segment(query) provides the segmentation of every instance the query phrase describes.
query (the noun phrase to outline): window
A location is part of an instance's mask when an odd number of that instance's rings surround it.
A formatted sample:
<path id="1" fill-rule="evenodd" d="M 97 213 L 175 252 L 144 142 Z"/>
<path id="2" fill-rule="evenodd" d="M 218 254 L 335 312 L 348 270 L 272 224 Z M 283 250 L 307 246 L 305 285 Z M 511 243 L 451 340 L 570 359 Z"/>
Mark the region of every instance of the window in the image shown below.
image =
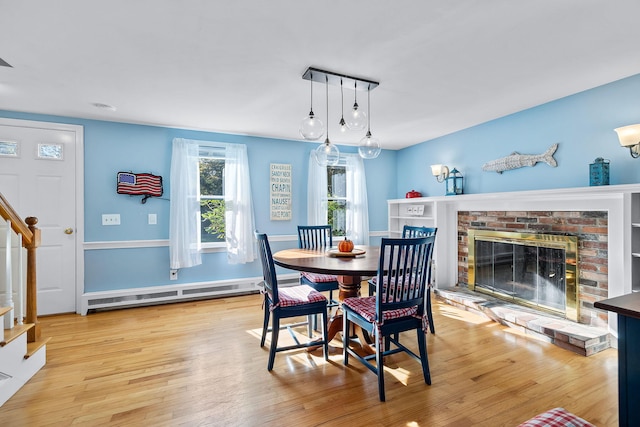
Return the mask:
<path id="1" fill-rule="evenodd" d="M 12 141 L 0 141 L 0 156 L 15 157 L 19 157 L 19 143 Z"/>
<path id="2" fill-rule="evenodd" d="M 225 213 L 224 190 L 224 175 L 225 161 L 224 152 L 219 150 L 201 149 L 199 157 L 200 203 L 201 229 L 201 243 L 225 242 Z"/>
<path id="3" fill-rule="evenodd" d="M 336 166 L 323 167 L 319 165 L 315 158 L 315 153 L 311 151 L 308 164 L 307 223 L 311 225 L 320 225 L 329 223 L 332 227 L 334 236 L 347 236 L 357 244 L 364 245 L 369 245 L 369 232 L 368 207 L 366 189 L 366 180 L 363 161 L 357 154 L 341 154 L 340 163 Z"/>
<path id="4" fill-rule="evenodd" d="M 326 170 L 327 174 L 327 223 L 332 226 L 332 231 L 334 236 L 345 236 L 346 234 L 347 191 L 346 166 L 327 166 Z"/>
<path id="5" fill-rule="evenodd" d="M 202 264 L 201 251 L 205 234 L 204 245 L 226 248 L 228 264 L 239 264 L 253 261 L 258 257 L 254 242 L 254 233 L 255 227 L 251 194 L 247 149 L 244 144 L 221 143 L 174 138 L 172 152 L 170 182 L 170 221 L 169 240 L 170 268 L 176 269 L 191 267 Z"/>
<path id="6" fill-rule="evenodd" d="M 38 144 L 37 159 L 55 160 L 63 160 L 63 144 Z"/>

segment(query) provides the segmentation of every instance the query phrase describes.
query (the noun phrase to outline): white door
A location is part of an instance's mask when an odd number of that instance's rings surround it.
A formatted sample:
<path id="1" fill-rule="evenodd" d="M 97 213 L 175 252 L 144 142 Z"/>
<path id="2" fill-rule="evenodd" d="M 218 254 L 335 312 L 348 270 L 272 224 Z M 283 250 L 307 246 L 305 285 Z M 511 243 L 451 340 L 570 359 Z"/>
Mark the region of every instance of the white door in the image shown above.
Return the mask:
<path id="1" fill-rule="evenodd" d="M 38 217 L 37 227 L 41 230 L 41 244 L 36 253 L 37 267 L 38 315 L 72 312 L 76 311 L 77 285 L 76 280 L 78 233 L 77 209 L 76 156 L 82 152 L 82 127 L 30 121 L 0 119 L 0 191 L 23 219 L 28 216 Z"/>

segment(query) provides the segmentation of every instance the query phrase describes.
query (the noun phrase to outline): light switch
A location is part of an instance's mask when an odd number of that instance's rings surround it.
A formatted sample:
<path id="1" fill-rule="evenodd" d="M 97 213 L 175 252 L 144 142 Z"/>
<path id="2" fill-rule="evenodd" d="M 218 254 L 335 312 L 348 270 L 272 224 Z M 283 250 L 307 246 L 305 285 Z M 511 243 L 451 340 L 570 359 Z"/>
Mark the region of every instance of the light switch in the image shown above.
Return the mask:
<path id="1" fill-rule="evenodd" d="M 156 225 L 157 223 L 157 214 L 153 213 L 154 214 L 148 214 L 148 224 L 151 225 Z"/>

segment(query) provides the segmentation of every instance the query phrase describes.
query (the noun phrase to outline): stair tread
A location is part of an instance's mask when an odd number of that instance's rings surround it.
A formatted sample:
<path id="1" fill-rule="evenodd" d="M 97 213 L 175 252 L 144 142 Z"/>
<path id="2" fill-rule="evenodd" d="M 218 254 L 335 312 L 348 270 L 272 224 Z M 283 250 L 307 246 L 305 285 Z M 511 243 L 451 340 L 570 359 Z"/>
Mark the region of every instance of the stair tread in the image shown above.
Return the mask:
<path id="1" fill-rule="evenodd" d="M 10 307 L 0 307 L 0 316 L 2 316 L 10 311 L 11 311 L 12 308 Z"/>
<path id="2" fill-rule="evenodd" d="M 44 338 L 40 338 L 34 342 L 28 343 L 27 346 L 27 351 L 24 357 L 26 359 L 27 359 L 33 355 L 50 341 L 51 337 L 48 337 Z"/>
<path id="3" fill-rule="evenodd" d="M 4 329 L 4 340 L 0 342 L 0 347 L 4 346 L 11 342 L 22 334 L 34 327 L 34 323 L 30 323 L 26 324 L 18 325 L 11 329 Z"/>

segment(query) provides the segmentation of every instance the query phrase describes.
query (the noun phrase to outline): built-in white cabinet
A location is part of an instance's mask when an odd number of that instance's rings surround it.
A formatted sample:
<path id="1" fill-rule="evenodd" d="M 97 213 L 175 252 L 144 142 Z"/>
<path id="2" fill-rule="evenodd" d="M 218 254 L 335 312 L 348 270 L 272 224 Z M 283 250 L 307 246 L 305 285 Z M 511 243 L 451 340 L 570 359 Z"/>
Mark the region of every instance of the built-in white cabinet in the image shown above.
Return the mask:
<path id="1" fill-rule="evenodd" d="M 432 198 L 408 198 L 402 199 L 388 200 L 388 229 L 390 238 L 397 238 L 402 236 L 403 227 L 407 225 L 411 226 L 436 227 L 436 201 Z M 438 250 L 438 237 L 436 237 L 436 249 L 433 254 L 432 271 L 432 284 L 437 288 L 438 279 L 436 273 L 436 262 Z"/>
<path id="2" fill-rule="evenodd" d="M 632 193 L 631 196 L 631 283 L 632 291 L 636 292 L 640 292 L 640 193 Z"/>
<path id="3" fill-rule="evenodd" d="M 435 208 L 435 201 L 424 198 L 408 198 L 404 199 L 388 200 L 388 222 L 389 237 L 395 238 L 401 237 L 403 228 L 406 225 L 415 226 L 436 227 Z"/>

